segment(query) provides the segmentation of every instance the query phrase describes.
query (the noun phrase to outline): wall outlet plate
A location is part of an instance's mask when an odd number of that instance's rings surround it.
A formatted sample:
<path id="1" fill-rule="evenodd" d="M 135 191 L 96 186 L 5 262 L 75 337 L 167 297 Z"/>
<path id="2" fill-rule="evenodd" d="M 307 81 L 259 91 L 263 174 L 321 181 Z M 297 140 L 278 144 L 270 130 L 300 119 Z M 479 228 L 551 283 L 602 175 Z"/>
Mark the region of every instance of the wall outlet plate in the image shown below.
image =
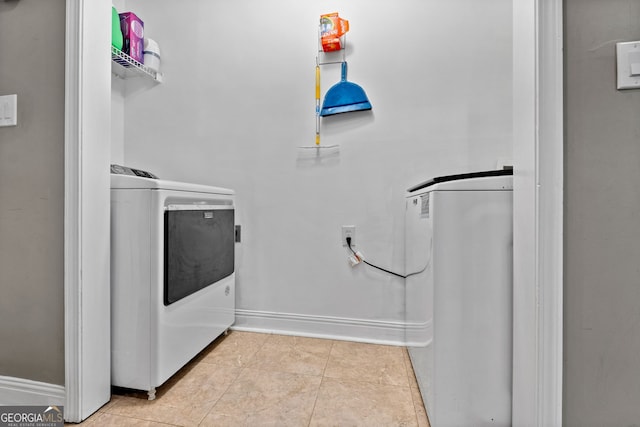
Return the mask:
<path id="1" fill-rule="evenodd" d="M 355 247 L 355 226 L 353 225 L 346 225 L 342 226 L 342 243 L 344 247 L 347 247 L 346 238 L 349 237 L 351 238 L 351 247 Z"/>

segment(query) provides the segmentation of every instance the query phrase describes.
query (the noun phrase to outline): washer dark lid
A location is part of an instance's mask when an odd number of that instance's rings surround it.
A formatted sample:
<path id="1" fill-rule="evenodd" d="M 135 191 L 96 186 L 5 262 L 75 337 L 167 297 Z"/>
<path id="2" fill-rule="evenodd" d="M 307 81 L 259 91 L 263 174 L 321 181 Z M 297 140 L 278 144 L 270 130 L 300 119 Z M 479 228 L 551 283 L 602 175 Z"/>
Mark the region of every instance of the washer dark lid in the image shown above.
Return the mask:
<path id="1" fill-rule="evenodd" d="M 513 168 L 504 169 L 484 171 L 460 174 L 450 175 L 433 178 L 421 183 L 407 189 L 408 192 L 412 192 L 423 189 L 438 183 L 474 178 L 489 177 L 496 176 L 513 175 Z"/>
<path id="2" fill-rule="evenodd" d="M 155 179 L 159 178 L 156 175 L 149 172 L 120 165 L 115 164 L 111 164 L 110 169 L 111 174 L 117 174 L 137 176 L 146 178 Z"/>

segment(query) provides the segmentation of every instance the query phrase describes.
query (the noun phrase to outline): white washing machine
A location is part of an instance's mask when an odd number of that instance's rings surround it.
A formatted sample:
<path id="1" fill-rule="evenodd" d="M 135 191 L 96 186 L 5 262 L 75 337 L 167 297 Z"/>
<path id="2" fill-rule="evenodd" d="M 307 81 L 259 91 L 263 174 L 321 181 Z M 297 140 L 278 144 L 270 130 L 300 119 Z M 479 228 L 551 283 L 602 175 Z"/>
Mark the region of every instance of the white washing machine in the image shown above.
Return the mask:
<path id="1" fill-rule="evenodd" d="M 406 303 L 407 343 L 411 360 L 431 425 L 435 427 L 468 426 L 510 426 L 512 397 L 512 226 L 512 170 L 500 170 L 435 178 L 410 188 L 406 203 L 406 272 L 423 271 L 406 279 Z"/>
<path id="2" fill-rule="evenodd" d="M 230 189 L 162 180 L 147 172 L 113 165 L 111 179 L 111 253 L 112 385 L 148 391 L 150 400 L 155 397 L 155 388 L 163 383 L 234 323 L 235 315 L 235 255 L 234 192 Z"/>

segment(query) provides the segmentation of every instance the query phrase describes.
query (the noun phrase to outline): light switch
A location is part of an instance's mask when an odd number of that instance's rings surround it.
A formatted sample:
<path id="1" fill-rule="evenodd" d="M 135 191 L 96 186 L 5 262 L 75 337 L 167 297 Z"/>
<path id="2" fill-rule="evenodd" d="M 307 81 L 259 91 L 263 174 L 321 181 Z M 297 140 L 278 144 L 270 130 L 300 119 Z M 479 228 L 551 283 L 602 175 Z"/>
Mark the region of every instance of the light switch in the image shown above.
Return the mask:
<path id="1" fill-rule="evenodd" d="M 10 95 L 0 96 L 0 127 L 7 126 L 17 126 L 17 94 Z"/>
<path id="2" fill-rule="evenodd" d="M 640 50 L 636 51 L 633 51 L 628 54 L 629 60 L 629 65 L 630 75 L 636 77 L 636 76 L 640 76 Z"/>
<path id="3" fill-rule="evenodd" d="M 617 69 L 617 89 L 640 89 L 640 41 L 630 42 L 616 43 Z"/>

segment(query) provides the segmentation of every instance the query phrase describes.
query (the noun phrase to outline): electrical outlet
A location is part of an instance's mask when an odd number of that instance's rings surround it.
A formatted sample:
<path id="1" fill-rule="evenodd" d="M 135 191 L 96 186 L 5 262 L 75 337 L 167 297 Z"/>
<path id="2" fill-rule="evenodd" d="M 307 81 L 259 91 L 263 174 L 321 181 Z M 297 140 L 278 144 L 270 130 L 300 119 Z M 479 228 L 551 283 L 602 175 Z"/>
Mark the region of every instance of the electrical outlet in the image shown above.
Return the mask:
<path id="1" fill-rule="evenodd" d="M 354 247 L 355 245 L 355 226 L 353 225 L 345 225 L 343 226 L 342 227 L 342 245 L 346 247 L 347 245 L 346 238 L 349 237 L 351 238 L 351 246 Z"/>

